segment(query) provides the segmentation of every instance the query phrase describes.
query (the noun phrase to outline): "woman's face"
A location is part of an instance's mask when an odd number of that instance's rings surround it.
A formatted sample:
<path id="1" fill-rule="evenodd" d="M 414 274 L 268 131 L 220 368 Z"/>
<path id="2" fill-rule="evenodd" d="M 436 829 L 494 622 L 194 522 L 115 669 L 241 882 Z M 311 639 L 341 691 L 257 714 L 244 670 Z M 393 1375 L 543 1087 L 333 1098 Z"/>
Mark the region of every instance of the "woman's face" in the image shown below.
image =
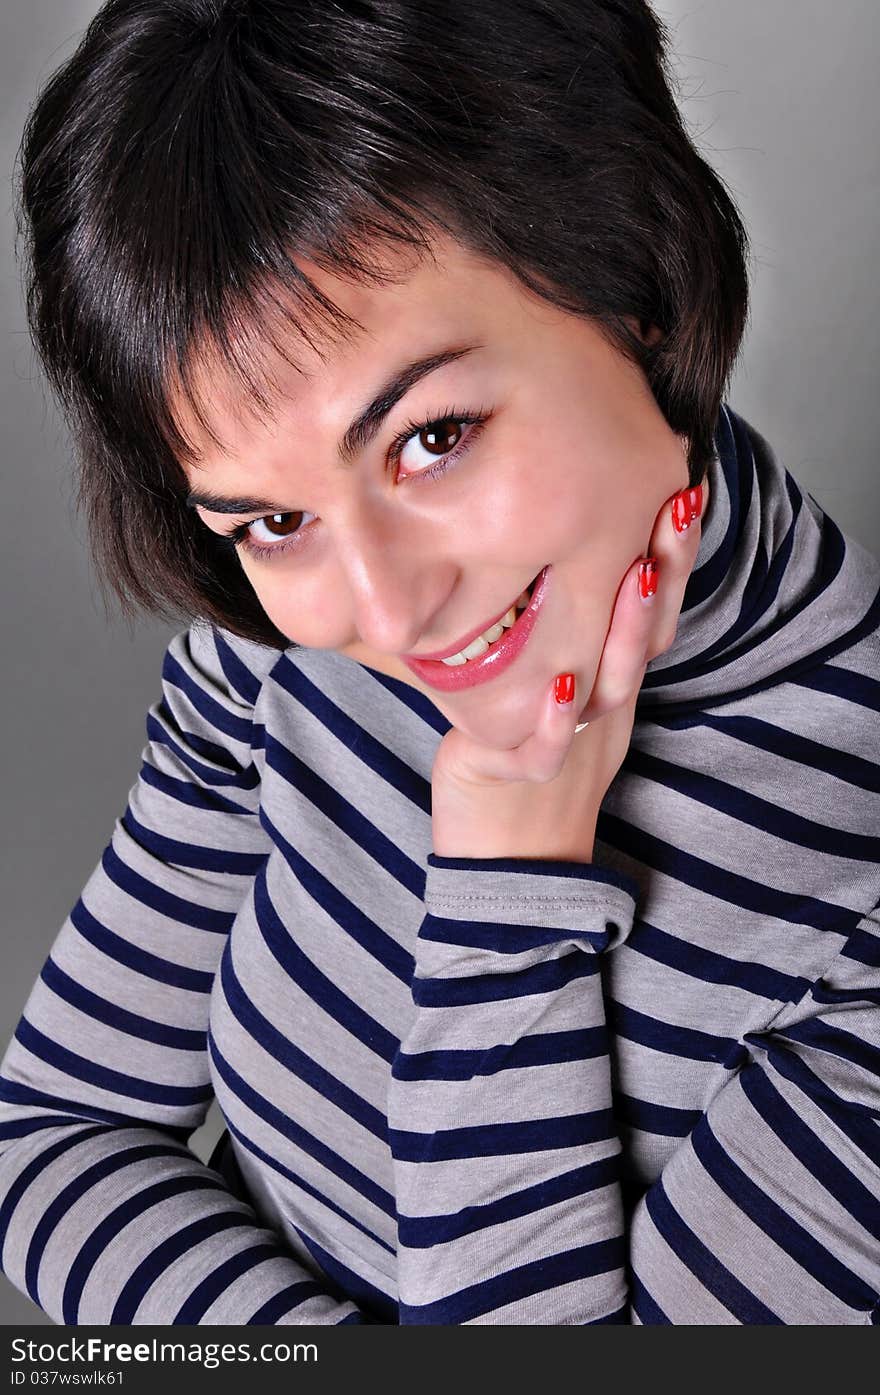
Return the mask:
<path id="1" fill-rule="evenodd" d="M 210 398 L 211 420 L 229 454 L 201 442 L 202 462 L 186 470 L 192 490 L 214 506 L 197 506 L 204 523 L 218 534 L 251 524 L 238 548 L 241 563 L 268 617 L 291 642 L 330 649 L 423 691 L 451 723 L 478 741 L 501 747 L 516 745 L 532 732 L 549 685 L 558 672 L 574 672 L 581 707 L 591 691 L 620 580 L 636 557 L 645 553 L 658 510 L 669 496 L 689 483 L 683 443 L 668 427 L 641 372 L 613 348 L 592 323 L 533 297 L 505 268 L 478 258 L 451 239 L 437 238 L 436 259 L 409 266 L 399 283 L 370 288 L 339 279 L 302 260 L 301 265 L 322 290 L 362 325 L 363 332 L 318 354 L 295 348 L 306 377 L 287 367 L 279 410 L 265 427 L 214 390 Z M 501 615 L 548 564 L 546 596 L 527 643 L 502 672 L 454 692 L 440 691 L 406 667 L 403 655 L 445 652 Z M 355 420 L 408 364 L 438 356 L 445 358 L 393 390 L 341 455 L 340 445 Z M 396 455 L 392 442 L 402 434 L 409 437 Z"/>

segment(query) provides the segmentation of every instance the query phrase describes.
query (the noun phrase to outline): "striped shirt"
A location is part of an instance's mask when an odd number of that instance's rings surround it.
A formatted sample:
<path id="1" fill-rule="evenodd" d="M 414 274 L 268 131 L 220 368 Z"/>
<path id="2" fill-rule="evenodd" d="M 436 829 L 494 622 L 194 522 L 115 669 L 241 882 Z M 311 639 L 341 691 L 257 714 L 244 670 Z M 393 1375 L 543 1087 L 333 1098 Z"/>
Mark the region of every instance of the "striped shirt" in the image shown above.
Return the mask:
<path id="1" fill-rule="evenodd" d="M 432 854 L 429 773 L 448 722 L 423 693 L 337 653 L 294 646 L 281 652 L 196 624 L 170 642 L 139 775 L 102 858 L 53 944 L 0 1066 L 0 1239 L 3 1273 L 60 1324 L 878 1324 L 880 1302 L 880 562 L 835 525 L 748 423 L 725 404 L 719 415 L 706 518 L 675 641 L 645 672 L 629 752 L 601 807 L 592 862 L 447 858 Z M 226 1131 L 207 1164 L 186 1146 L 216 1096 Z"/>

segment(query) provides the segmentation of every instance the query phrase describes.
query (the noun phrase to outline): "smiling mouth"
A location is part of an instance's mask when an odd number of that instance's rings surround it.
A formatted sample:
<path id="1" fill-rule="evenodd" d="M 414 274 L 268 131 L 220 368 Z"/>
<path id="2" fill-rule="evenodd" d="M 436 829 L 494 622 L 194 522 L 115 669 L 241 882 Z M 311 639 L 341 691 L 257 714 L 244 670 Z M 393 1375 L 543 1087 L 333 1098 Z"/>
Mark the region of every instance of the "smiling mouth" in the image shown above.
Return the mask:
<path id="1" fill-rule="evenodd" d="M 458 648 L 450 647 L 444 650 L 431 653 L 419 653 L 404 655 L 403 659 L 414 659 L 418 661 L 440 662 L 457 656 L 471 644 L 499 624 L 510 611 L 514 611 L 514 624 L 531 600 L 536 586 L 545 569 L 543 569 L 536 575 L 502 613 L 494 620 L 488 622 L 478 631 L 471 632 L 470 637 L 458 642 Z M 525 594 L 527 601 L 521 605 L 520 601 Z"/>

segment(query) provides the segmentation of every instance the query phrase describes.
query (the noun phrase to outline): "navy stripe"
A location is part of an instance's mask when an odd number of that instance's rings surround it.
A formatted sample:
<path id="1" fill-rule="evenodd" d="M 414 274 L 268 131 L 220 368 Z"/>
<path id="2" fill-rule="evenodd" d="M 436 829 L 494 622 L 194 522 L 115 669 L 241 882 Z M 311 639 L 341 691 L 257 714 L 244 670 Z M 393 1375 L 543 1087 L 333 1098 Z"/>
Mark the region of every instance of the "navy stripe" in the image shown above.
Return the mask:
<path id="1" fill-rule="evenodd" d="M 251 1317 L 245 1320 L 244 1325 L 274 1325 L 309 1299 L 321 1295 L 323 1291 L 318 1283 L 313 1280 L 303 1280 L 286 1287 L 266 1301 Z"/>
<path id="2" fill-rule="evenodd" d="M 397 1052 L 392 1062 L 391 1077 L 403 1081 L 453 1080 L 462 1081 L 478 1076 L 491 1076 L 507 1070 L 518 1070 L 579 1060 L 586 1060 L 605 1055 L 608 1050 L 608 1036 L 606 1024 L 579 1030 L 551 1032 L 523 1037 L 515 1041 L 484 1050 L 435 1050 L 418 1053 Z"/>
<path id="3" fill-rule="evenodd" d="M 829 746 L 756 717 L 707 711 L 666 715 L 659 711 L 651 716 L 652 724 L 670 731 L 703 729 L 716 732 L 732 741 L 740 742 L 744 748 L 742 755 L 747 759 L 752 751 L 763 751 L 790 762 L 795 769 L 791 773 L 795 777 L 800 773 L 797 766 L 819 771 L 870 793 L 880 793 L 880 764 L 835 747 Z"/>
<path id="4" fill-rule="evenodd" d="M 255 790 L 260 785 L 260 774 L 253 762 L 242 769 L 226 749 L 214 742 L 191 731 L 176 732 L 171 713 L 163 701 L 147 714 L 146 733 L 150 742 L 156 746 L 166 747 L 200 780 L 209 786 L 232 787 L 247 792 Z M 213 766 L 204 762 L 213 762 Z"/>
<path id="5" fill-rule="evenodd" d="M 102 860 L 102 866 L 109 879 L 129 896 L 162 915 L 196 929 L 223 935 L 227 934 L 235 917 L 231 912 L 216 910 L 173 894 L 133 870 L 120 857 L 111 843 L 105 850 Z"/>
<path id="6" fill-rule="evenodd" d="M 575 982 L 598 976 L 600 972 L 600 961 L 598 957 L 571 952 L 562 958 L 538 963 L 528 968 L 510 973 L 490 973 L 464 978 L 414 978 L 412 984 L 413 1001 L 418 1006 L 440 1008 L 486 1003 L 556 992 Z"/>
<path id="7" fill-rule="evenodd" d="M 368 917 L 326 877 L 289 843 L 267 817 L 263 815 L 263 821 L 275 844 L 281 851 L 288 866 L 308 897 L 328 915 L 342 931 L 348 935 L 403 983 L 409 983 L 413 969 L 413 956 L 396 941 L 391 934 Z M 261 877 L 257 886 L 265 884 Z"/>
<path id="8" fill-rule="evenodd" d="M 212 974 L 169 961 L 137 946 L 104 926 L 92 915 L 80 899 L 71 912 L 70 921 L 81 936 L 108 958 L 156 982 L 198 993 L 209 994 L 213 981 Z"/>
<path id="9" fill-rule="evenodd" d="M 334 786 L 321 778 L 283 745 L 270 737 L 267 741 L 266 764 L 301 794 L 303 799 L 347 836 L 353 849 L 371 858 L 386 872 L 416 897 L 424 896 L 425 870 L 408 857 L 361 812 L 342 796 Z M 282 845 L 281 835 L 276 827 L 269 827 L 273 839 Z M 291 848 L 291 866 L 297 862 L 297 856 Z"/>
<path id="10" fill-rule="evenodd" d="M 65 1123 L 80 1125 L 84 1122 L 102 1121 L 119 1128 L 140 1127 L 143 1123 L 142 1119 L 133 1117 L 119 1110 L 113 1110 L 97 1106 L 93 1103 L 58 1097 L 24 1084 L 0 1078 L 0 1101 L 16 1106 L 42 1110 L 59 1111 L 46 1118 L 20 1121 L 24 1127 L 49 1128 Z M 192 1131 L 192 1127 L 181 1127 L 165 1124 L 163 1128 L 165 1133 L 174 1138 L 186 1138 Z M 76 1115 L 69 1115 L 69 1110 L 76 1110 Z"/>
<path id="11" fill-rule="evenodd" d="M 29 1119 L 19 1119 L 3 1122 L 0 1126 L 0 1140 L 13 1140 L 23 1138 L 35 1133 L 64 1124 L 78 1125 L 82 1123 L 82 1118 L 71 1114 L 59 1114 L 47 1118 Z"/>
<path id="12" fill-rule="evenodd" d="M 123 1230 L 155 1206 L 187 1192 L 211 1191 L 222 1197 L 222 1189 L 215 1178 L 188 1175 L 167 1179 L 146 1188 L 124 1201 L 107 1214 L 79 1249 L 70 1268 L 62 1295 L 62 1312 L 65 1325 L 76 1325 L 82 1293 L 89 1276 L 110 1243 Z"/>
<path id="13" fill-rule="evenodd" d="M 564 944 L 587 953 L 598 953 L 606 947 L 611 937 L 610 930 L 591 931 L 560 924 L 544 927 L 505 924 L 486 919 L 478 923 L 470 919 L 451 918 L 446 912 L 457 909 L 454 902 L 448 905 L 444 897 L 442 901 L 443 915 L 436 909 L 426 916 L 419 930 L 419 938 L 424 941 L 488 950 L 499 955 L 514 955 L 553 944 Z M 565 908 L 552 905 L 553 918 L 569 914 L 574 920 L 578 907 L 569 907 L 566 899 Z M 467 902 L 460 908 L 472 916 L 474 909 L 473 903 Z M 439 907 L 436 897 L 431 903 L 432 907 Z"/>
<path id="14" fill-rule="evenodd" d="M 826 664 L 802 674 L 798 680 L 799 685 L 812 691 L 826 693 L 842 699 L 876 713 L 880 713 L 880 680 L 830 664 Z"/>
<path id="15" fill-rule="evenodd" d="M 534 858 L 484 858 L 466 859 L 444 856 L 431 852 L 425 859 L 429 867 L 466 871 L 475 878 L 473 894 L 481 895 L 479 879 L 480 874 L 503 873 L 528 877 L 539 875 L 565 883 L 571 881 L 584 884 L 589 891 L 591 883 L 614 886 L 625 892 L 635 901 L 640 895 L 639 885 L 634 879 L 617 870 L 593 864 Z M 468 903 L 470 896 L 461 898 L 464 905 Z M 569 890 L 565 886 L 560 892 Z"/>
<path id="16" fill-rule="evenodd" d="M 420 692 L 407 683 L 364 664 L 359 664 L 362 669 L 397 701 L 412 712 L 428 727 L 442 737 L 446 735 L 453 725 L 436 707 L 427 695 Z M 381 703 L 381 695 L 377 694 L 377 703 Z"/>
<path id="17" fill-rule="evenodd" d="M 606 995 L 605 999 L 607 1024 L 612 1034 L 627 1040 L 637 1042 L 654 1050 L 683 1058 L 725 1064 L 736 1057 L 741 1050 L 740 1043 L 732 1038 L 719 1036 L 694 1028 L 661 1021 L 618 1002 Z"/>
<path id="18" fill-rule="evenodd" d="M 300 949 L 272 903 L 266 884 L 265 874 L 261 873 L 255 881 L 254 904 L 258 926 L 268 948 L 288 976 L 325 1012 L 373 1052 L 390 1062 L 399 1046 L 399 1041 L 356 1004 L 321 972 Z"/>
<path id="19" fill-rule="evenodd" d="M 131 1325 L 140 1304 L 152 1286 L 175 1261 L 195 1248 L 205 1240 L 226 1231 L 250 1227 L 250 1217 L 240 1212 L 218 1212 L 200 1218 L 168 1237 L 142 1260 L 123 1287 L 110 1318 L 110 1325 L 122 1324 Z M 173 1321 L 180 1322 L 188 1320 L 178 1316 Z M 277 1250 L 271 1246 L 271 1252 L 277 1254 Z M 195 1317 L 190 1321 L 197 1322 L 199 1318 Z"/>
<path id="20" fill-rule="evenodd" d="M 231 647 L 218 627 L 212 626 L 211 637 L 224 674 L 231 687 L 235 689 L 244 702 L 254 708 L 265 680 L 252 673 Z M 271 669 L 265 678 L 271 678 Z"/>
<path id="21" fill-rule="evenodd" d="M 137 1039 L 147 1041 L 173 1049 L 188 1051 L 205 1051 L 205 1032 L 177 1027 L 155 1021 L 110 1002 L 75 981 L 57 965 L 50 955 L 41 972 L 41 978 L 52 991 L 84 1015 Z"/>
<path id="22" fill-rule="evenodd" d="M 561 1286 L 614 1271 L 622 1266 L 626 1247 L 620 1237 L 577 1247 L 512 1268 L 492 1279 L 472 1285 L 433 1303 L 415 1306 L 401 1304 L 400 1324 L 460 1325 L 506 1305 Z"/>
<path id="23" fill-rule="evenodd" d="M 673 790 L 698 804 L 712 808 L 752 828 L 785 841 L 794 847 L 863 862 L 880 861 L 880 838 L 834 827 L 803 816 L 786 808 L 777 801 L 765 799 L 709 774 L 688 770 L 679 764 L 653 756 L 631 745 L 626 758 L 628 770 L 633 774 Z"/>
<path id="24" fill-rule="evenodd" d="M 780 1325 L 781 1319 L 741 1283 L 724 1263 L 705 1246 L 674 1208 L 661 1180 L 647 1191 L 644 1204 L 658 1232 L 683 1264 L 690 1270 L 701 1284 L 743 1324 Z"/>
<path id="25" fill-rule="evenodd" d="M 580 1114 L 534 1118 L 518 1122 L 489 1124 L 449 1129 L 436 1129 L 430 1133 L 389 1129 L 389 1140 L 394 1160 L 404 1162 L 432 1162 L 463 1158 L 489 1157 L 572 1148 L 617 1139 L 611 1109 L 600 1109 Z"/>
<path id="26" fill-rule="evenodd" d="M 267 853 L 242 852 L 173 840 L 155 832 L 137 821 L 129 807 L 121 820 L 121 824 L 130 837 L 155 858 L 172 865 L 215 872 L 231 876 L 251 877 L 261 868 L 266 859 Z"/>
<path id="27" fill-rule="evenodd" d="M 188 1107 L 210 1101 L 212 1091 L 209 1086 L 188 1087 L 160 1084 L 100 1065 L 55 1042 L 37 1029 L 23 1015 L 16 1029 L 15 1037 L 27 1050 L 59 1072 L 96 1087 L 122 1096 L 168 1107 Z"/>
<path id="28" fill-rule="evenodd" d="M 276 1028 L 255 1005 L 242 986 L 232 962 L 229 943 L 221 961 L 221 980 L 226 1000 L 237 1022 L 286 1071 L 294 1075 L 377 1137 L 384 1141 L 387 1136 L 387 1120 L 383 1113 L 370 1105 L 354 1090 L 348 1087 L 334 1074 L 320 1065 Z"/>
<path id="29" fill-rule="evenodd" d="M 408 1248 L 426 1248 L 456 1240 L 489 1227 L 534 1214 L 617 1183 L 620 1178 L 620 1155 L 614 1154 L 583 1167 L 576 1168 L 554 1178 L 546 1179 L 483 1205 L 466 1207 L 455 1213 L 426 1216 L 408 1216 L 398 1213 L 398 1243 Z"/>
<path id="30" fill-rule="evenodd" d="M 685 1139 L 701 1117 L 701 1110 L 658 1104 L 652 1101 L 643 1100 L 615 1089 L 612 1094 L 615 1115 L 624 1127 L 671 1138 Z"/>
<path id="31" fill-rule="evenodd" d="M 646 1287 L 636 1272 L 632 1270 L 629 1276 L 629 1283 L 632 1307 L 637 1314 L 642 1325 L 668 1325 L 670 1321 Z"/>
<path id="32" fill-rule="evenodd" d="M 841 952 L 841 957 L 875 968 L 880 968 L 880 935 L 875 931 L 867 930 L 857 927 L 852 933 Z M 821 1001 L 828 1002 L 833 995 L 833 990 L 826 990 L 825 995 Z"/>
<path id="33" fill-rule="evenodd" d="M 771 1036 L 762 1042 L 756 1033 L 754 1039 L 766 1052 L 768 1062 L 779 1074 L 793 1083 L 823 1111 L 850 1141 L 863 1151 L 872 1164 L 880 1168 L 880 1133 L 876 1128 L 877 1109 L 848 1099 L 838 1097 L 830 1085 L 808 1067 L 804 1061 L 786 1049 L 781 1041 L 777 1044 Z M 752 1040 L 752 1034 L 746 1034 L 746 1040 Z"/>
<path id="34" fill-rule="evenodd" d="M 386 1213 L 393 1216 L 395 1211 L 394 1198 L 367 1175 L 287 1115 L 279 1108 L 265 1099 L 232 1067 L 219 1050 L 213 1037 L 209 1032 L 209 1050 L 216 1072 L 229 1091 L 255 1114 L 273 1127 L 283 1138 L 287 1139 Z"/>
<path id="35" fill-rule="evenodd" d="M 774 918 L 784 922 L 848 934 L 862 916 L 861 912 L 804 894 L 788 892 L 747 876 L 718 866 L 703 857 L 687 852 L 644 830 L 627 824 L 620 818 L 603 809 L 598 815 L 597 832 L 602 841 L 686 886 L 764 917 Z"/>
<path id="36" fill-rule="evenodd" d="M 355 1270 L 345 1265 L 298 1226 L 296 1232 L 325 1277 L 325 1288 L 340 1302 L 348 1300 L 355 1302 L 364 1311 L 358 1320 L 354 1315 L 342 1320 L 347 1324 L 357 1320 L 368 1322 L 371 1314 L 384 1324 L 398 1325 L 398 1308 L 396 1302 Z"/>
<path id="37" fill-rule="evenodd" d="M 830 1022 L 815 1018 L 811 1018 L 776 1030 L 775 1035 L 833 1055 L 880 1082 L 880 1046 L 876 1046 L 862 1040 L 851 1032 L 844 1030 Z M 878 1106 L 872 1112 L 880 1120 L 880 1094 L 878 1094 Z"/>
<path id="38" fill-rule="evenodd" d="M 205 787 L 171 776 L 146 760 L 142 764 L 139 774 L 141 782 L 156 789 L 163 795 L 184 805 L 210 814 L 218 812 L 254 817 L 253 811 L 246 806 L 218 793 L 210 786 Z"/>
<path id="39" fill-rule="evenodd" d="M 107 1179 L 117 1176 L 129 1167 L 152 1158 L 192 1159 L 185 1149 L 176 1149 L 165 1143 L 149 1143 L 123 1148 L 112 1148 L 63 1187 L 41 1217 L 32 1234 L 25 1259 L 25 1277 L 27 1290 L 34 1302 L 39 1304 L 39 1274 L 46 1248 L 58 1226 L 82 1197 Z M 112 1138 L 106 1142 L 112 1144 Z"/>
<path id="40" fill-rule="evenodd" d="M 163 682 L 179 689 L 185 696 L 195 711 L 217 731 L 246 747 L 250 745 L 252 732 L 251 719 L 237 716 L 229 711 L 201 688 L 183 668 L 170 650 L 166 655 L 162 671 Z"/>
<path id="41" fill-rule="evenodd" d="M 30 1162 L 14 1180 L 0 1206 L 0 1254 L 3 1251 L 10 1222 L 21 1198 L 33 1181 L 37 1180 L 55 1159 L 106 1131 L 106 1125 L 85 1127 L 65 1134 L 35 1157 Z"/>
<path id="42" fill-rule="evenodd" d="M 713 1132 L 705 1115 L 694 1131 L 691 1140 L 694 1151 L 707 1173 L 735 1204 L 783 1250 L 830 1292 L 843 1302 L 860 1310 L 870 1306 L 875 1296 L 868 1286 L 818 1242 L 765 1191 L 758 1187 L 727 1153 Z"/>
<path id="43" fill-rule="evenodd" d="M 309 679 L 286 655 L 273 674 L 273 679 L 310 713 L 310 718 L 318 722 L 341 743 L 343 748 L 354 753 L 365 766 L 425 814 L 430 814 L 430 784 L 392 750 L 377 739 L 350 717 Z"/>
<path id="44" fill-rule="evenodd" d="M 770 966 L 751 960 L 743 961 L 686 940 L 664 930 L 639 917 L 635 921 L 626 942 L 626 949 L 641 954 L 700 982 L 736 987 L 755 996 L 782 1003 L 799 1001 L 810 988 L 810 979 L 785 973 Z"/>
<path id="45" fill-rule="evenodd" d="M 175 1323 L 186 1325 L 198 1323 L 211 1305 L 240 1275 L 251 1271 L 271 1258 L 278 1258 L 279 1251 L 275 1244 L 265 1243 L 250 1246 L 247 1251 L 231 1256 L 212 1273 L 206 1277 L 180 1309 L 174 1319 Z"/>
<path id="46" fill-rule="evenodd" d="M 302 1192 L 318 1201 L 322 1209 L 328 1209 L 338 1216 L 349 1226 L 361 1232 L 371 1242 L 391 1255 L 395 1253 L 394 1247 L 361 1220 L 333 1200 L 330 1195 L 308 1182 L 302 1174 L 295 1171 L 255 1143 L 234 1123 L 228 1120 L 227 1127 L 229 1132 L 247 1152 L 274 1172 L 292 1182 L 297 1192 Z"/>

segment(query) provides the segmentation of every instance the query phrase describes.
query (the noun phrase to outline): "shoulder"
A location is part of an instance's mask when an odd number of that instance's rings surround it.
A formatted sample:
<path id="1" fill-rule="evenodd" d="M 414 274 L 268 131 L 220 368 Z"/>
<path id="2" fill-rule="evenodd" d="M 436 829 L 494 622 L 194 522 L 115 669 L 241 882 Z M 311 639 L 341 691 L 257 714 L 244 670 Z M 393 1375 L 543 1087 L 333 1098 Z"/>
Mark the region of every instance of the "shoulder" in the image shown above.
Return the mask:
<path id="1" fill-rule="evenodd" d="M 221 698 L 233 705 L 255 707 L 265 682 L 287 651 L 242 638 L 229 630 L 203 621 L 195 621 L 186 629 L 173 637 L 167 648 L 163 664 L 163 683 Z"/>

